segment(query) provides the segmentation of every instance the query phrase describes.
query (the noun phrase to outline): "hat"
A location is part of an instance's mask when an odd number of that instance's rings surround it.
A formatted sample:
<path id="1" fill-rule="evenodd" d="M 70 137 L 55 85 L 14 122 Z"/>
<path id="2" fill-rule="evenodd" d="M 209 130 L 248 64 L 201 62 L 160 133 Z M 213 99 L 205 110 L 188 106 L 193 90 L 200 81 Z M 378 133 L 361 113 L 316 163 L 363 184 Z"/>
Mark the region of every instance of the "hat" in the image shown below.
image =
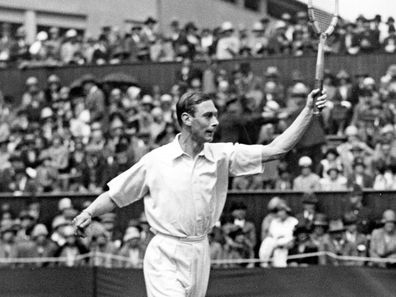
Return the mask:
<path id="1" fill-rule="evenodd" d="M 172 96 L 168 94 L 163 94 L 162 96 L 161 94 L 160 101 L 163 102 L 172 102 Z"/>
<path id="2" fill-rule="evenodd" d="M 69 225 L 68 225 L 63 229 L 62 233 L 64 237 L 70 237 L 75 236 L 75 232 L 73 226 Z"/>
<path id="3" fill-rule="evenodd" d="M 100 218 L 100 222 L 105 223 L 114 223 L 116 218 L 116 214 L 111 212 L 103 214 L 98 218 Z"/>
<path id="4" fill-rule="evenodd" d="M 384 211 L 381 222 L 384 223 L 386 223 L 391 222 L 396 223 L 396 215 L 394 211 L 390 209 L 388 209 Z"/>
<path id="5" fill-rule="evenodd" d="M 344 214 L 343 219 L 344 226 L 345 225 L 350 225 L 357 224 L 358 220 L 357 216 L 352 212 L 351 212 Z"/>
<path id="6" fill-rule="evenodd" d="M 43 31 L 41 31 L 37 34 L 36 39 L 39 41 L 44 41 L 48 39 L 48 35 L 47 32 Z"/>
<path id="7" fill-rule="evenodd" d="M 298 13 L 297 11 L 296 17 L 300 19 L 306 19 L 307 17 L 307 13 L 304 11 L 299 11 Z"/>
<path id="8" fill-rule="evenodd" d="M 242 202 L 236 202 L 232 203 L 232 204 L 230 208 L 230 211 L 233 212 L 235 210 L 246 210 L 247 208 L 246 204 Z"/>
<path id="9" fill-rule="evenodd" d="M 278 211 L 281 210 L 285 210 L 287 212 L 291 212 L 291 208 L 287 205 L 286 201 L 282 199 L 281 198 L 276 208 Z"/>
<path id="10" fill-rule="evenodd" d="M 94 75 L 92 74 L 84 74 L 79 80 L 81 81 L 81 85 L 82 85 L 89 82 L 96 83 L 97 83 L 97 81 Z"/>
<path id="11" fill-rule="evenodd" d="M 350 79 L 350 75 L 348 74 L 346 70 L 343 69 L 339 71 L 336 76 L 337 79 Z"/>
<path id="12" fill-rule="evenodd" d="M 316 205 L 318 202 L 318 200 L 315 194 L 316 193 L 310 192 L 304 192 L 302 198 L 302 203 L 307 204 L 312 204 Z"/>
<path id="13" fill-rule="evenodd" d="M 267 68 L 265 74 L 266 77 L 279 77 L 280 73 L 279 74 L 279 69 L 275 66 L 270 66 L 268 67 Z"/>
<path id="14" fill-rule="evenodd" d="M 265 29 L 265 28 L 262 22 L 256 22 L 253 24 L 252 31 L 257 32 L 264 31 Z"/>
<path id="15" fill-rule="evenodd" d="M 280 197 L 276 196 L 272 198 L 271 199 L 268 203 L 267 205 L 267 209 L 270 211 L 272 211 L 276 209 L 277 209 L 278 206 L 281 201 Z"/>
<path id="16" fill-rule="evenodd" d="M 334 233 L 341 232 L 345 231 L 345 228 L 342 220 L 338 219 L 336 220 L 331 220 L 329 224 L 329 228 L 328 232 L 330 233 Z"/>
<path id="17" fill-rule="evenodd" d="M 53 83 L 57 83 L 60 84 L 60 80 L 59 76 L 58 76 L 54 74 L 50 75 L 47 79 L 47 83 L 49 84 Z"/>
<path id="18" fill-rule="evenodd" d="M 30 212 L 26 210 L 23 210 L 20 212 L 18 217 L 21 219 L 26 219 L 35 220 L 35 218 Z"/>
<path id="19" fill-rule="evenodd" d="M 31 237 L 34 238 L 35 238 L 42 235 L 45 236 L 49 235 L 48 234 L 48 231 L 46 226 L 43 224 L 38 224 L 36 225 L 35 225 L 31 233 Z"/>
<path id="20" fill-rule="evenodd" d="M 126 242 L 133 239 L 139 239 L 141 236 L 139 230 L 135 227 L 131 227 L 133 226 L 129 227 L 128 227 L 123 238 L 123 241 Z"/>
<path id="21" fill-rule="evenodd" d="M 304 95 L 304 96 L 308 94 L 308 90 L 307 86 L 303 83 L 299 82 L 294 85 L 291 92 L 292 95 Z"/>
<path id="22" fill-rule="evenodd" d="M 221 26 L 221 31 L 224 32 L 229 31 L 233 31 L 234 29 L 233 25 L 231 24 L 233 23 L 226 21 L 228 22 L 223 22 Z"/>
<path id="23" fill-rule="evenodd" d="M 394 18 L 392 17 L 388 17 L 386 24 L 390 24 L 395 22 Z"/>
<path id="24" fill-rule="evenodd" d="M 69 29 L 65 34 L 65 37 L 68 38 L 72 38 L 77 36 L 77 31 L 73 29 Z"/>
<path id="25" fill-rule="evenodd" d="M 355 126 L 348 126 L 345 130 L 345 135 L 348 136 L 357 136 L 358 134 L 358 128 Z"/>
<path id="26" fill-rule="evenodd" d="M 150 16 L 150 17 L 147 18 L 144 22 L 145 25 L 152 24 L 156 24 L 157 22 L 155 19 Z"/>
<path id="27" fill-rule="evenodd" d="M 299 159 L 298 164 L 301 167 L 310 167 L 312 164 L 312 160 L 311 158 L 307 156 L 304 156 Z"/>
<path id="28" fill-rule="evenodd" d="M 284 13 L 281 15 L 281 19 L 283 20 L 290 21 L 291 19 L 291 15 L 288 13 Z"/>
<path id="29" fill-rule="evenodd" d="M 37 85 L 39 82 L 37 78 L 33 76 L 29 77 L 26 80 L 25 84 L 28 85 Z"/>
<path id="30" fill-rule="evenodd" d="M 365 165 L 363 158 L 359 157 L 358 157 L 356 158 L 355 158 L 352 165 L 354 166 L 352 167 L 361 166 L 366 167 L 366 163 Z"/>
<path id="31" fill-rule="evenodd" d="M 61 211 L 62 211 L 69 208 L 73 208 L 71 199 L 67 197 L 63 198 L 58 202 L 58 210 Z"/>
<path id="32" fill-rule="evenodd" d="M 317 213 L 314 218 L 313 225 L 316 226 L 328 226 L 328 220 L 326 215 L 321 213 Z"/>
<path id="33" fill-rule="evenodd" d="M 17 233 L 18 231 L 18 229 L 12 220 L 2 220 L 0 226 L 0 233 L 4 233 L 9 232 Z"/>
<path id="34" fill-rule="evenodd" d="M 54 114 L 51 108 L 49 107 L 44 107 L 41 111 L 40 115 L 40 119 L 45 120 L 43 119 L 47 119 L 53 117 Z"/>
<path id="35" fill-rule="evenodd" d="M 152 96 L 148 95 L 144 95 L 141 101 L 141 104 L 154 105 L 154 102 Z"/>
<path id="36" fill-rule="evenodd" d="M 364 78 L 362 83 L 363 83 L 364 86 L 368 86 L 375 85 L 376 83 L 374 79 L 375 78 L 369 77 L 365 77 L 367 78 Z"/>
<path id="37" fill-rule="evenodd" d="M 325 157 L 330 154 L 332 154 L 336 156 L 337 156 L 339 155 L 337 149 L 333 147 L 331 147 L 327 149 L 324 155 L 325 155 Z"/>
<path id="38" fill-rule="evenodd" d="M 276 30 L 280 29 L 285 28 L 287 27 L 286 23 L 283 21 L 277 21 L 274 27 Z"/>
<path id="39" fill-rule="evenodd" d="M 53 221 L 51 226 L 53 231 L 54 230 L 55 230 L 60 227 L 65 226 L 70 224 L 70 221 L 66 220 L 66 218 L 62 216 L 59 216 L 55 217 Z"/>
<path id="40" fill-rule="evenodd" d="M 381 134 L 394 133 L 394 128 L 392 124 L 388 124 L 386 125 L 380 130 Z"/>
<path id="41" fill-rule="evenodd" d="M 331 171 L 336 171 L 338 174 L 339 172 L 340 174 L 341 170 L 338 166 L 331 166 L 327 169 L 326 173 L 327 171 L 327 174 L 330 174 Z"/>

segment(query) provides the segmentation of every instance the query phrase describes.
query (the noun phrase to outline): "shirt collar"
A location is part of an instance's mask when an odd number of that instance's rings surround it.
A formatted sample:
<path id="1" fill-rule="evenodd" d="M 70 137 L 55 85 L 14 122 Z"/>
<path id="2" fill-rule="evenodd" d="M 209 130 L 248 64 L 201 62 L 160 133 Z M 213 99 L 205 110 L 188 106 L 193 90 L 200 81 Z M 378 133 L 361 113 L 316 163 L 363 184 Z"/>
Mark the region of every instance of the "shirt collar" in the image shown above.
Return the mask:
<path id="1" fill-rule="evenodd" d="M 182 150 L 182 149 L 179 142 L 180 133 L 178 134 L 177 134 L 171 144 L 172 149 L 171 154 L 172 159 L 176 159 L 184 154 L 188 155 Z M 206 142 L 203 149 L 198 155 L 198 156 L 202 156 L 206 158 L 208 160 L 212 162 L 214 162 L 214 160 L 213 155 L 208 146 Z"/>

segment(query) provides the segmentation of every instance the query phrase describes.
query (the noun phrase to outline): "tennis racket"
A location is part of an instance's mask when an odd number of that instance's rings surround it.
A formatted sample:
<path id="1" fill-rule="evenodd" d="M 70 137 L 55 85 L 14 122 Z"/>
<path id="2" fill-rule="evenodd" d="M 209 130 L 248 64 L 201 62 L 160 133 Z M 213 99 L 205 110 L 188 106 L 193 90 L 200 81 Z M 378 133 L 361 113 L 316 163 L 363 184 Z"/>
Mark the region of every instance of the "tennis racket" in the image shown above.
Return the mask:
<path id="1" fill-rule="evenodd" d="M 339 5 L 338 0 L 328 0 L 328 3 L 334 3 L 333 10 L 333 14 L 324 11 L 317 6 L 318 0 L 308 0 L 308 12 L 309 20 L 312 25 L 314 32 L 319 36 L 319 40 L 317 56 L 315 76 L 315 88 L 320 90 L 319 95 L 322 94 L 323 88 L 324 64 L 325 57 L 325 53 L 324 49 L 326 44 L 327 39 L 334 31 L 338 21 L 339 15 Z M 320 112 L 317 108 L 315 103 L 314 108 L 314 113 L 318 114 Z"/>

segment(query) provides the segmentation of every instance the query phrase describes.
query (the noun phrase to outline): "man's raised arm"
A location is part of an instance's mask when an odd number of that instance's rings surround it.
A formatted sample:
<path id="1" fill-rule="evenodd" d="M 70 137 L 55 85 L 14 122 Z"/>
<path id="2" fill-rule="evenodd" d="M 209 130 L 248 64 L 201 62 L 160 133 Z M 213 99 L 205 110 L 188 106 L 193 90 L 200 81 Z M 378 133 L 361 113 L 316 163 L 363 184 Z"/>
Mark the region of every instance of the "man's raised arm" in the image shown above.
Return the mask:
<path id="1" fill-rule="evenodd" d="M 273 140 L 270 144 L 263 146 L 262 153 L 262 161 L 264 162 L 282 157 L 284 155 L 294 147 L 302 137 L 306 131 L 314 115 L 314 106 L 321 110 L 325 107 L 327 95 L 325 92 L 315 100 L 314 101 L 314 97 L 318 95 L 319 89 L 314 90 L 307 96 L 306 105 L 291 125 L 280 135 Z"/>

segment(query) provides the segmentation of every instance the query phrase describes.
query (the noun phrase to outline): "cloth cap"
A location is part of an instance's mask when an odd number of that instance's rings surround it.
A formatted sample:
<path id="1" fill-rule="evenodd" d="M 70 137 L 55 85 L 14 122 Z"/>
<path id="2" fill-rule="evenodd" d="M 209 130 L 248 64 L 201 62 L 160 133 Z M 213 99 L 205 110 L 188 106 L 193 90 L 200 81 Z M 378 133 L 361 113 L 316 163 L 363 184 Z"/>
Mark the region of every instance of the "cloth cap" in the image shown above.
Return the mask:
<path id="1" fill-rule="evenodd" d="M 234 28 L 232 24 L 233 23 L 226 21 L 228 22 L 223 22 L 221 26 L 221 31 L 223 32 L 227 31 L 234 30 Z"/>

